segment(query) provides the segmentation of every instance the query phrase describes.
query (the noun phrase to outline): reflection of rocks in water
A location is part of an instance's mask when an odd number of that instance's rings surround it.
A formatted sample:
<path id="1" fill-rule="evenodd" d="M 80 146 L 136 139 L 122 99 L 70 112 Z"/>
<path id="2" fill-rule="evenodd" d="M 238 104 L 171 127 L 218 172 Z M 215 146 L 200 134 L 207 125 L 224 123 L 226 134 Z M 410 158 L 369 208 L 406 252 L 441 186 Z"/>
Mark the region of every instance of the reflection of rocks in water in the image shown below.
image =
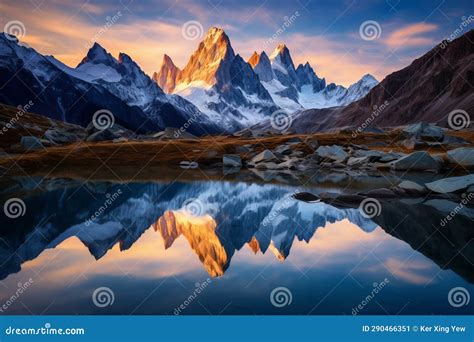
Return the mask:
<path id="1" fill-rule="evenodd" d="M 414 249 L 432 260 L 442 269 L 451 269 L 470 282 L 474 282 L 474 231 L 471 226 L 474 215 L 473 209 L 445 199 L 432 199 L 425 201 L 421 199 L 413 198 L 404 200 L 390 199 L 381 199 L 377 201 L 381 204 L 379 214 L 373 217 L 373 221 L 389 234 L 407 243 Z M 343 195 L 341 196 L 323 196 L 324 201 L 338 207 L 345 208 L 351 207 L 356 208 L 367 197 L 356 195 Z M 448 221 L 447 216 L 451 216 Z"/>
<path id="2" fill-rule="evenodd" d="M 428 205 L 421 204 L 417 205 L 407 204 L 400 201 L 394 202 L 382 202 L 381 214 L 372 219 L 377 223 L 389 234 L 408 243 L 413 249 L 418 251 L 435 262 L 442 269 L 451 269 L 470 282 L 474 282 L 474 232 L 471 218 L 459 213 L 442 226 L 441 221 L 446 218 L 446 213 L 441 212 Z"/>

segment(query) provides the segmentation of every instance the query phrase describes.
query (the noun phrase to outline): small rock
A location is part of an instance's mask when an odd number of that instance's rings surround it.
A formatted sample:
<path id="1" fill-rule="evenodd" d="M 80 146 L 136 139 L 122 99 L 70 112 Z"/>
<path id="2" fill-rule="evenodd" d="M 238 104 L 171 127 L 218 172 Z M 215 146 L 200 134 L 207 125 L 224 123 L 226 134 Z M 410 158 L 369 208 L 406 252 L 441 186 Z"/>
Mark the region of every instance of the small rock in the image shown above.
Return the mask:
<path id="1" fill-rule="evenodd" d="M 321 158 L 325 159 L 329 159 L 340 163 L 345 162 L 343 161 L 347 159 L 348 155 L 348 154 L 341 146 L 335 145 L 331 145 L 333 146 L 321 146 L 315 151 L 315 155 L 316 155 Z"/>
<path id="2" fill-rule="evenodd" d="M 271 161 L 277 159 L 273 152 L 267 149 L 253 157 L 251 161 L 253 163 L 258 163 L 266 161 Z"/>
<path id="3" fill-rule="evenodd" d="M 411 150 L 424 146 L 425 144 L 424 142 L 415 137 L 411 137 L 411 138 L 401 141 L 400 144 L 405 148 Z"/>
<path id="4" fill-rule="evenodd" d="M 197 162 L 191 161 L 193 162 L 187 161 L 181 161 L 180 163 L 180 167 L 184 169 L 195 169 L 199 166 Z"/>
<path id="5" fill-rule="evenodd" d="M 367 157 L 350 157 L 347 162 L 347 163 L 348 166 L 352 166 L 364 164 L 368 162 L 369 158 Z"/>
<path id="6" fill-rule="evenodd" d="M 55 144 L 66 144 L 71 143 L 82 140 L 84 137 L 83 135 L 81 136 L 77 134 L 56 128 L 50 128 L 45 132 L 43 137 L 51 142 Z"/>
<path id="7" fill-rule="evenodd" d="M 461 147 L 447 152 L 447 155 L 450 161 L 457 164 L 462 165 L 460 166 L 470 167 L 474 166 L 474 148 L 472 147 Z"/>
<path id="8" fill-rule="evenodd" d="M 39 138 L 32 136 L 23 136 L 21 139 L 21 146 L 26 150 L 37 150 L 42 149 L 45 147 L 44 146 Z"/>
<path id="9" fill-rule="evenodd" d="M 280 168 L 279 165 L 273 162 L 260 162 L 254 166 L 258 169 L 278 169 Z"/>
<path id="10" fill-rule="evenodd" d="M 226 154 L 224 155 L 223 156 L 223 164 L 224 166 L 233 167 L 240 167 L 242 166 L 242 162 L 240 157 L 239 155 L 231 154 Z"/>
<path id="11" fill-rule="evenodd" d="M 321 199 L 317 196 L 311 193 L 305 192 L 299 192 L 301 193 L 296 193 L 292 195 L 293 198 L 298 200 L 310 203 L 316 203 L 321 201 Z"/>
<path id="12" fill-rule="evenodd" d="M 291 154 L 292 150 L 290 146 L 288 145 L 279 145 L 278 147 L 274 149 L 274 152 L 283 155 L 287 155 Z"/>
<path id="13" fill-rule="evenodd" d="M 445 145 L 454 145 L 469 144 L 469 141 L 459 137 L 449 135 L 445 135 L 443 141 L 441 142 Z"/>
<path id="14" fill-rule="evenodd" d="M 2 149 L 0 147 L 0 158 L 3 157 L 7 157 L 10 155 Z"/>
<path id="15" fill-rule="evenodd" d="M 444 135 L 444 129 L 435 125 L 422 122 L 419 123 L 413 124 L 406 127 L 403 130 L 406 136 L 411 137 L 420 138 L 439 141 L 443 139 Z"/>
<path id="16" fill-rule="evenodd" d="M 316 150 L 319 146 L 319 142 L 316 140 L 308 138 L 309 139 L 307 139 L 303 142 L 314 150 Z"/>
<path id="17" fill-rule="evenodd" d="M 250 145 L 245 145 L 241 146 L 237 146 L 235 149 L 235 152 L 239 154 L 246 154 L 252 152 L 253 149 L 252 149 Z"/>
<path id="18" fill-rule="evenodd" d="M 395 161 L 391 165 L 392 169 L 397 170 L 435 170 L 439 169 L 439 165 L 437 161 L 432 158 L 427 152 L 423 151 L 417 151 L 419 152 L 414 152 Z"/>
<path id="19" fill-rule="evenodd" d="M 107 141 L 112 141 L 112 140 L 120 138 L 120 136 L 116 134 L 111 130 L 110 129 L 106 129 L 104 130 L 98 131 L 94 133 L 87 137 L 86 141 L 94 142 Z"/>
<path id="20" fill-rule="evenodd" d="M 403 190 L 419 192 L 425 192 L 426 190 L 427 189 L 423 186 L 415 182 L 406 180 L 399 183 L 397 187 L 403 189 Z"/>
<path id="21" fill-rule="evenodd" d="M 446 178 L 429 183 L 426 184 L 426 187 L 431 190 L 438 193 L 449 193 L 454 192 L 465 189 L 474 184 L 474 174 L 470 174 L 470 175 L 455 177 Z"/>

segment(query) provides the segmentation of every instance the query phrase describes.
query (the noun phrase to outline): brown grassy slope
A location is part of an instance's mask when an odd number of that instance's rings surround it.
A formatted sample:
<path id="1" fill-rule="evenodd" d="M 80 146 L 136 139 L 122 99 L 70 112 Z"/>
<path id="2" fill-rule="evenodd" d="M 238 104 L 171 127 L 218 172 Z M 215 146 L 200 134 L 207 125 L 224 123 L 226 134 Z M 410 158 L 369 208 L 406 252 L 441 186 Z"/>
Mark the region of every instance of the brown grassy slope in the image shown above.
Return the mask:
<path id="1" fill-rule="evenodd" d="M 239 146 L 251 145 L 252 153 L 239 153 L 243 160 L 247 160 L 265 149 L 274 149 L 279 145 L 296 138 L 300 139 L 299 143 L 293 145 L 293 149 L 309 154 L 314 152 L 308 142 L 316 140 L 321 145 L 330 145 L 334 144 L 346 146 L 351 144 L 370 145 L 375 142 L 383 142 L 388 145 L 381 147 L 373 147 L 378 150 L 412 152 L 403 149 L 398 143 L 404 138 L 399 131 L 394 130 L 385 134 L 363 133 L 353 138 L 351 133 L 329 133 L 307 134 L 277 135 L 269 137 L 255 138 L 245 138 L 229 136 L 223 136 L 203 137 L 197 140 L 142 141 L 116 142 L 80 142 L 68 145 L 50 147 L 43 150 L 26 153 L 15 154 L 8 157 L 0 158 L 0 166 L 9 169 L 13 173 L 18 172 L 19 167 L 27 171 L 42 170 L 57 168 L 67 169 L 73 167 L 94 169 L 98 165 L 106 165 L 111 168 L 128 167 L 136 168 L 164 166 L 169 167 L 177 167 L 181 161 L 197 161 L 202 168 L 222 161 L 222 155 L 227 153 L 234 154 Z M 33 135 L 41 137 L 45 130 L 51 126 L 52 120 L 32 113 L 25 113 L 17 123 L 18 128 L 9 130 L 6 134 L 0 136 L 0 147 L 8 152 L 12 150 L 11 146 L 19 143 L 20 137 L 24 135 Z M 14 108 L 0 108 L 0 120 L 7 123 L 17 113 Z M 474 132 L 456 132 L 452 135 L 461 136 L 474 144 Z M 429 148 L 430 152 L 444 152 L 444 148 Z M 71 126 L 72 125 L 54 121 L 55 125 Z M 40 129 L 31 129 L 33 125 Z M 79 126 L 73 126 L 81 131 Z"/>

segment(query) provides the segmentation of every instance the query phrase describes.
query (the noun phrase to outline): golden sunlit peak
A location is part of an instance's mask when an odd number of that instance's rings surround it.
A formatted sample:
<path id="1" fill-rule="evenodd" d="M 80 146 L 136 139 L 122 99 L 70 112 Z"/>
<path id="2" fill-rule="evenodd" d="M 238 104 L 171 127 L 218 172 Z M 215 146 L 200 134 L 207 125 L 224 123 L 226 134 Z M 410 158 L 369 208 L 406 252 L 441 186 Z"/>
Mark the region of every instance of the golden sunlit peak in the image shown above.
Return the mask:
<path id="1" fill-rule="evenodd" d="M 286 255 L 279 249 L 274 245 L 273 241 L 272 241 L 269 246 L 269 248 L 274 254 L 278 259 L 278 260 L 282 262 L 286 259 L 287 255 Z"/>
<path id="2" fill-rule="evenodd" d="M 252 67 L 253 68 L 258 64 L 260 59 L 260 56 L 255 50 L 252 55 L 249 59 L 248 62 Z"/>
<path id="3" fill-rule="evenodd" d="M 206 36 L 209 37 L 214 36 L 218 36 L 224 34 L 225 34 L 225 32 L 222 28 L 216 27 L 214 26 L 209 29 Z"/>
<path id="4" fill-rule="evenodd" d="M 248 245 L 250 248 L 254 253 L 255 254 L 260 250 L 260 246 L 258 241 L 254 235 L 251 240 L 248 243 Z"/>
<path id="5" fill-rule="evenodd" d="M 153 226 L 155 230 L 160 232 L 165 244 L 165 248 L 171 247 L 175 239 L 182 235 L 185 237 L 193 250 L 198 256 L 210 276 L 215 277 L 222 276 L 227 268 L 229 263 L 227 253 L 215 231 L 217 224 L 213 218 L 209 215 L 195 216 L 183 209 L 178 211 L 166 211 L 163 215 Z"/>

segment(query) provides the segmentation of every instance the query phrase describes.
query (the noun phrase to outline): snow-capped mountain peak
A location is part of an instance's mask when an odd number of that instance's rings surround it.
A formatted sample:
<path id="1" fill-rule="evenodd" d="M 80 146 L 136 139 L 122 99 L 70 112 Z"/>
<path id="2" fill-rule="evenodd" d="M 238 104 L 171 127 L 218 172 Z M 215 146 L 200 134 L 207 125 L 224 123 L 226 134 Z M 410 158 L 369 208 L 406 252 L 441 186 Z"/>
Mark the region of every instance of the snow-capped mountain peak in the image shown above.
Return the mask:
<path id="1" fill-rule="evenodd" d="M 96 41 L 90 49 L 89 49 L 87 54 L 78 65 L 78 67 L 85 63 L 102 64 L 111 66 L 117 63 L 117 60 L 109 53 L 99 44 Z"/>
<path id="2" fill-rule="evenodd" d="M 299 64 L 296 70 L 296 74 L 297 74 L 300 86 L 308 85 L 312 85 L 313 92 L 318 92 L 326 87 L 326 83 L 324 78 L 319 78 L 309 63 L 308 61 L 303 65 Z"/>
<path id="3" fill-rule="evenodd" d="M 264 118 L 278 109 L 268 92 L 262 85 L 259 78 L 250 65 L 239 56 L 235 54 L 227 35 L 222 28 L 211 27 L 192 55 L 184 68 L 180 70 L 170 64 L 171 59 L 165 61 L 154 80 L 170 93 L 177 94 L 186 98 L 193 103 L 213 121 L 230 131 L 241 129 Z"/>
<path id="4" fill-rule="evenodd" d="M 268 82 L 272 80 L 274 76 L 272 69 L 270 60 L 264 51 L 259 55 L 256 51 L 247 62 L 251 65 L 255 72 L 259 77 L 262 82 Z"/>
<path id="5" fill-rule="evenodd" d="M 197 49 L 190 58 L 187 64 L 179 74 L 176 84 L 183 83 L 189 84 L 193 82 L 200 81 L 210 85 L 218 84 L 223 85 L 230 81 L 229 68 L 230 70 L 230 64 L 235 57 L 235 54 L 231 46 L 229 38 L 221 28 L 212 27 L 208 32 L 205 38 L 199 45 Z"/>

